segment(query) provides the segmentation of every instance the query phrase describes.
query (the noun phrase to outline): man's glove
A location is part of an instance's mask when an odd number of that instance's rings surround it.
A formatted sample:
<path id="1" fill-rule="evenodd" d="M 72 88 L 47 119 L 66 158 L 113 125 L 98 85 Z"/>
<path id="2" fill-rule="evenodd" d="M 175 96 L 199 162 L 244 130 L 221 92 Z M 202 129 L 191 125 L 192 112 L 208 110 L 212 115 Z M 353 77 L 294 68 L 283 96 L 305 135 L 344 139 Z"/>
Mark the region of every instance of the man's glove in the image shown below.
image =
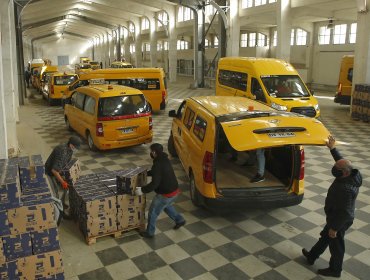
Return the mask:
<path id="1" fill-rule="evenodd" d="M 68 183 L 65 181 L 64 180 L 61 184 L 62 188 L 66 190 L 68 189 Z"/>

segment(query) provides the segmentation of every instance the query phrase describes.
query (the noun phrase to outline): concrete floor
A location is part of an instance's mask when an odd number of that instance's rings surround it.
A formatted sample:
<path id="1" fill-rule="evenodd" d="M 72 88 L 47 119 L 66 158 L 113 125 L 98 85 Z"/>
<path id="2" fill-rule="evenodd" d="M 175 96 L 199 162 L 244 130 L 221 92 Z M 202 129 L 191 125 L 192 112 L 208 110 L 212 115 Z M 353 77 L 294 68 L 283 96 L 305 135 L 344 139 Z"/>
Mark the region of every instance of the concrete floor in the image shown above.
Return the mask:
<path id="1" fill-rule="evenodd" d="M 181 194 L 176 204 L 177 209 L 182 212 L 187 221 L 187 225 L 177 231 L 172 230 L 173 225 L 167 216 L 161 215 L 157 225 L 156 237 L 152 240 L 143 240 L 135 230 L 117 239 L 110 237 L 99 238 L 96 244 L 87 246 L 77 225 L 70 221 L 63 221 L 60 227 L 60 235 L 66 279 L 82 279 L 323 279 L 316 274 L 316 269 L 328 267 L 329 251 L 325 252 L 313 267 L 307 265 L 301 255 L 301 247 L 309 248 L 314 244 L 325 221 L 323 206 L 327 189 L 332 181 L 330 171 L 333 161 L 326 147 L 306 147 L 305 197 L 300 205 L 285 208 L 262 210 L 251 210 L 229 214 L 219 214 L 194 207 L 189 199 L 188 180 L 178 159 L 171 159 L 182 190 Z M 316 94 L 322 111 L 322 121 L 335 136 L 339 142 L 338 146 L 343 155 L 353 161 L 354 166 L 361 170 L 364 180 L 357 202 L 356 220 L 346 236 L 346 252 L 342 279 L 369 279 L 370 271 L 370 219 L 369 160 L 370 154 L 368 141 L 370 134 L 370 124 L 350 119 L 348 106 L 341 106 L 333 102 L 334 93 L 320 92 Z M 19 111 L 18 138 L 22 155 L 41 154 L 45 161 L 54 146 L 67 140 L 71 134 L 64 125 L 62 108 L 50 106 L 36 94 L 36 99 L 29 99 L 26 105 L 21 107 Z M 85 143 L 76 156 L 81 160 L 84 174 L 114 170 L 140 165 L 152 164 L 148 153 L 149 145 L 96 153 L 90 152 Z M 154 141 L 167 146 L 171 120 L 167 115 L 168 110 L 177 108 L 182 99 L 188 96 L 214 94 L 214 89 L 189 89 L 191 81 L 182 77 L 177 83 L 169 85 L 169 105 L 167 110 L 154 116 Z"/>

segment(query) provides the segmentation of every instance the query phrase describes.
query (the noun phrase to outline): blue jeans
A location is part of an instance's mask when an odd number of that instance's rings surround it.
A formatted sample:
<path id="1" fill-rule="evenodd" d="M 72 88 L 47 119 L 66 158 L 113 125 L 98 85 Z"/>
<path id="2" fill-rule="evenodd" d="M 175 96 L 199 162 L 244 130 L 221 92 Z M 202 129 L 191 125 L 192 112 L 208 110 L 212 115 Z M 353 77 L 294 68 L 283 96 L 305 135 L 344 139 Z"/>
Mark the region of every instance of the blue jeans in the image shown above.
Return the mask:
<path id="1" fill-rule="evenodd" d="M 265 167 L 265 160 L 264 149 L 258 149 L 256 150 L 257 166 L 257 170 L 258 174 L 262 176 L 264 175 Z"/>
<path id="2" fill-rule="evenodd" d="M 160 194 L 156 194 L 151 203 L 148 214 L 148 221 L 147 228 L 146 230 L 149 235 L 153 236 L 155 232 L 155 228 L 157 219 L 161 212 L 164 210 L 165 212 L 176 224 L 181 223 L 185 221 L 183 217 L 177 212 L 172 204 L 177 197 L 177 195 L 169 198 L 165 197 L 164 196 Z"/>

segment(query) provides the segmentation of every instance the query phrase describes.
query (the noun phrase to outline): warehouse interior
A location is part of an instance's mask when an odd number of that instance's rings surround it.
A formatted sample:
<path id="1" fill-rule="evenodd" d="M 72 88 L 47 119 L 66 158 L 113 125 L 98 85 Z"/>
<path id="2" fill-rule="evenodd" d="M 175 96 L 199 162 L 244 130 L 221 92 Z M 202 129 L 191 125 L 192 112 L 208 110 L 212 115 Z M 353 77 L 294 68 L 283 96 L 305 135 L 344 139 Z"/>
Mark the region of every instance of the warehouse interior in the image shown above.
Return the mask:
<path id="1" fill-rule="evenodd" d="M 320 120 L 337 140 L 338 150 L 362 172 L 363 182 L 357 199 L 354 223 L 345 236 L 346 248 L 341 279 L 369 279 L 370 265 L 369 144 L 369 118 L 354 114 L 357 103 L 352 98 L 350 106 L 334 103 L 343 56 L 354 56 L 352 86 L 353 93 L 356 85 L 370 85 L 370 0 L 142 0 L 138 1 L 128 0 L 6 0 L 0 2 L 0 140 L 0 159 L 13 159 L 33 155 L 40 155 L 44 163 L 56 145 L 67 142 L 70 136 L 79 136 L 66 128 L 63 107 L 50 105 L 32 86 L 26 88 L 24 73 L 32 59 L 46 59 L 61 72 L 73 72 L 82 57 L 88 57 L 106 69 L 115 61 L 125 61 L 137 68 L 163 68 L 168 84 L 168 103 L 165 110 L 153 113 L 153 143 L 163 144 L 166 154 L 172 121 L 168 114 L 169 110 L 176 110 L 184 99 L 193 96 L 215 95 L 218 60 L 224 56 L 271 58 L 283 59 L 293 66 L 319 102 L 321 113 Z M 303 202 L 298 205 L 274 209 L 222 209 L 207 209 L 193 205 L 189 191 L 189 179 L 179 159 L 170 156 L 181 191 L 174 206 L 186 218 L 186 224 L 178 230 L 173 230 L 173 221 L 163 213 L 158 218 L 156 236 L 152 240 L 141 237 L 136 229 L 113 235 L 100 236 L 89 245 L 75 220 L 64 219 L 57 228 L 61 261 L 59 273 L 50 273 L 37 279 L 324 279 L 330 279 L 317 274 L 317 269 L 325 268 L 330 258 L 328 249 L 312 267 L 308 265 L 301 252 L 301 248 L 310 248 L 316 241 L 326 221 L 324 207 L 327 190 L 333 180 L 330 170 L 334 162 L 326 146 L 306 146 L 305 151 L 305 189 Z M 90 150 L 84 139 L 81 148 L 73 155 L 80 160 L 81 175 L 85 176 L 153 165 L 148 144 L 96 152 Z M 8 259 L 0 254 L 1 273 L 21 263 L 21 255 Z M 27 233 L 0 231 L 2 236 L 13 236 Z M 150 193 L 146 198 L 146 211 L 154 195 Z M 32 264 L 29 271 L 24 261 L 22 273 L 32 273 Z M 368 108 L 368 101 L 364 100 L 361 106 Z M 0 273 L 7 279 L 18 279 Z M 0 208 L 0 214 L 7 210 Z"/>

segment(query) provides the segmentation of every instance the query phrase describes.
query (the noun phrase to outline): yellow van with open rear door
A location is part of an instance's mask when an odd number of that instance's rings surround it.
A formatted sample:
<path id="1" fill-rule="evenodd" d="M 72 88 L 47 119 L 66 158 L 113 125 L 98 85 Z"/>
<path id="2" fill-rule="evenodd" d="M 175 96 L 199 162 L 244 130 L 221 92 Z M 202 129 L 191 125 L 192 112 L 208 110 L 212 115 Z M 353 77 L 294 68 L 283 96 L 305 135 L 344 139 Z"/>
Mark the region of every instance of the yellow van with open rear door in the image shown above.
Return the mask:
<path id="1" fill-rule="evenodd" d="M 78 79 L 78 75 L 71 73 L 63 73 L 58 72 L 54 73 L 48 73 L 45 77 L 45 84 L 43 88 L 43 97 L 47 100 L 49 105 L 57 105 L 61 104 L 63 93 L 69 86 L 71 84 L 77 80 Z"/>
<path id="2" fill-rule="evenodd" d="M 67 129 L 74 130 L 87 140 L 88 145 L 91 150 L 104 150 L 132 146 L 151 142 L 153 138 L 151 109 L 142 92 L 136 89 L 123 86 L 102 84 L 96 84 L 77 88 L 66 102 L 64 112 Z"/>
<path id="3" fill-rule="evenodd" d="M 45 85 L 45 78 L 47 73 L 54 73 L 58 72 L 58 66 L 46 65 L 42 67 L 40 72 L 39 75 L 38 79 L 36 82 L 37 90 L 41 93 L 42 93 L 44 85 Z"/>
<path id="4" fill-rule="evenodd" d="M 352 85 L 353 74 L 354 60 L 354 55 L 345 55 L 342 59 L 340 69 L 337 91 L 334 100 L 335 103 L 339 103 L 345 105 L 349 105 L 351 101 Z"/>
<path id="5" fill-rule="evenodd" d="M 262 102 L 277 110 L 294 112 L 311 117 L 320 117 L 320 111 L 318 101 L 310 92 L 293 66 L 283 60 L 270 58 L 240 57 L 224 57 L 219 60 L 216 81 L 216 95 L 237 96 L 242 96 Z"/>
<path id="6" fill-rule="evenodd" d="M 278 111 L 264 104 L 244 97 L 224 96 L 203 96 L 187 98 L 183 101 L 177 110 L 171 110 L 168 115 L 173 118 L 170 136 L 168 142 L 168 150 L 171 155 L 179 158 L 190 181 L 189 187 L 191 199 L 195 205 L 215 206 L 244 207 L 256 207 L 260 208 L 289 206 L 301 203 L 304 193 L 304 154 L 303 145 L 325 145 L 329 132 L 319 120 L 294 113 Z M 255 149 L 263 149 L 265 157 L 265 180 L 257 183 L 250 183 L 257 171 L 255 166 L 243 166 L 252 156 Z M 232 150 L 237 152 L 238 158 L 236 162 L 229 160 Z"/>
<path id="7" fill-rule="evenodd" d="M 150 104 L 154 112 L 165 110 L 168 100 L 168 94 L 165 74 L 162 68 L 123 68 L 117 69 L 108 68 L 104 69 L 100 69 L 79 75 L 79 80 L 72 84 L 67 91 L 66 89 L 64 98 L 68 98 L 73 90 L 74 90 L 81 86 L 85 86 L 89 84 L 89 80 L 94 79 L 104 79 L 106 84 L 117 85 L 121 85 L 135 88 L 143 92 L 146 98 Z"/>

